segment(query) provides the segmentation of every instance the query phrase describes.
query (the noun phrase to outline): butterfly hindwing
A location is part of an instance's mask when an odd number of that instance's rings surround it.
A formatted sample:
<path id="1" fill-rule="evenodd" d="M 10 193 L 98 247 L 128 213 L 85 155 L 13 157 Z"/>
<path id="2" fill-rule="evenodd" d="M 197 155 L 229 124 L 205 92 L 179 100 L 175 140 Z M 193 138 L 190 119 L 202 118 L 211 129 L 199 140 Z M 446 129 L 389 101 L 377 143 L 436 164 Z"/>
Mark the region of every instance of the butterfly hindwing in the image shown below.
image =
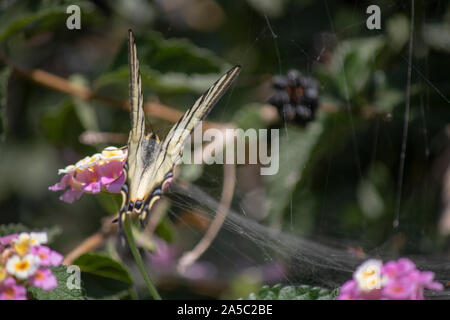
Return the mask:
<path id="1" fill-rule="evenodd" d="M 236 78 L 240 71 L 240 66 L 234 67 L 215 82 L 204 94 L 200 96 L 194 104 L 172 128 L 162 142 L 152 134 L 145 135 L 145 118 L 137 52 L 133 34 L 130 29 L 129 36 L 130 97 L 130 105 L 131 129 L 128 141 L 128 155 L 126 164 L 124 168 L 126 179 L 122 189 L 123 199 L 120 221 L 125 213 L 137 212 L 140 216 L 141 222 L 145 226 L 149 212 L 157 200 L 162 196 L 163 188 L 171 181 L 173 168 L 180 161 L 184 147 L 184 143 L 198 124 L 203 120 Z"/>

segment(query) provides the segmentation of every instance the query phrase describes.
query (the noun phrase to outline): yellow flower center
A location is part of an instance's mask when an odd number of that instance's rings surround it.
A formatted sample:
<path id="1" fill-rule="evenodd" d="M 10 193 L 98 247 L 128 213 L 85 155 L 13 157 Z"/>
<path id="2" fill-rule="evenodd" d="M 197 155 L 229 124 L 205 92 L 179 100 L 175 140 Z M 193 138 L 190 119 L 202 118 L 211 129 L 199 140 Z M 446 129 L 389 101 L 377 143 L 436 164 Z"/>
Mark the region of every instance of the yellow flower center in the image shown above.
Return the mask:
<path id="1" fill-rule="evenodd" d="M 22 256 L 26 254 L 29 251 L 30 243 L 29 239 L 25 239 L 23 240 L 14 244 L 14 248 L 19 255 Z"/>
<path id="2" fill-rule="evenodd" d="M 375 274 L 375 270 L 371 269 L 373 270 L 367 270 L 363 273 L 363 277 L 366 278 L 367 278 Z"/>
<path id="3" fill-rule="evenodd" d="M 25 260 L 20 260 L 22 261 L 17 262 L 14 266 L 16 270 L 22 272 L 28 270 L 30 268 L 30 264 L 29 261 Z"/>

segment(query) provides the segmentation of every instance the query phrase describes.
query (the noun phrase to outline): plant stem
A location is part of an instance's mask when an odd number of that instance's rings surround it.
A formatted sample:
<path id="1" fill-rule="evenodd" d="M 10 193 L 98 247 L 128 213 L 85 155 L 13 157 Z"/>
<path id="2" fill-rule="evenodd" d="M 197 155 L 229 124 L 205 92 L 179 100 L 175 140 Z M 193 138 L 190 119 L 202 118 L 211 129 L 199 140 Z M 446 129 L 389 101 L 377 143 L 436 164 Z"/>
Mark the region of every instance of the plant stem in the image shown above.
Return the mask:
<path id="1" fill-rule="evenodd" d="M 124 223 L 124 228 L 129 246 L 138 267 L 141 274 L 150 293 L 155 300 L 162 300 L 158 292 L 152 283 L 143 262 L 140 254 L 138 250 L 132 233 L 131 226 L 131 221 L 130 216 L 126 215 Z"/>

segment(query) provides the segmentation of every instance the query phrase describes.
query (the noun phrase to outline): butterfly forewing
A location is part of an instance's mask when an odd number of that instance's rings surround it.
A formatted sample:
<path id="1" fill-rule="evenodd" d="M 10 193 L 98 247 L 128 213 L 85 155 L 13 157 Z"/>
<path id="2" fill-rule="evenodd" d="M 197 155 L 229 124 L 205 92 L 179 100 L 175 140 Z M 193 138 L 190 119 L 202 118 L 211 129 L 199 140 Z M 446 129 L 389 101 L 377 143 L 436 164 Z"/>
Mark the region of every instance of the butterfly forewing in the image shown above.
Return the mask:
<path id="1" fill-rule="evenodd" d="M 174 167 L 181 159 L 184 147 L 184 143 L 198 124 L 206 117 L 209 112 L 229 87 L 240 71 L 240 67 L 236 66 L 230 70 L 219 79 L 208 89 L 170 130 L 163 142 L 151 134 L 145 136 L 145 119 L 143 107 L 143 100 L 136 47 L 133 35 L 130 29 L 129 34 L 130 95 L 131 115 L 131 129 L 128 142 L 128 156 L 125 168 L 126 174 L 126 182 L 123 188 L 123 201 L 121 214 L 134 211 L 140 214 L 141 221 L 145 222 L 153 205 L 161 196 L 164 183 L 172 178 L 172 172 Z"/>
<path id="2" fill-rule="evenodd" d="M 177 162 L 181 157 L 185 141 L 199 123 L 199 122 L 205 118 L 217 102 L 230 86 L 231 84 L 238 75 L 240 71 L 240 66 L 235 66 L 215 82 L 204 94 L 199 97 L 195 103 L 172 128 L 164 140 L 163 147 Z"/>

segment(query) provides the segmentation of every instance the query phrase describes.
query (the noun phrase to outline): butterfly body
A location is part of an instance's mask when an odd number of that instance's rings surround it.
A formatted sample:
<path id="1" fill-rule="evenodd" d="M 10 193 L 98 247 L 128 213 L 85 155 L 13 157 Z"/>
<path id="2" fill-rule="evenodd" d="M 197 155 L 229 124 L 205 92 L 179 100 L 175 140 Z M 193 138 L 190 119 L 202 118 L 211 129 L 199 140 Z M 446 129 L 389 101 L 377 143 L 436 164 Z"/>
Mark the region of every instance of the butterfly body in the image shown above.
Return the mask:
<path id="1" fill-rule="evenodd" d="M 145 127 L 145 118 L 137 52 L 133 34 L 130 29 L 129 34 L 130 97 L 130 107 L 131 129 L 128 141 L 128 155 L 124 170 L 126 177 L 122 190 L 123 200 L 119 220 L 120 224 L 126 213 L 138 213 L 143 226 L 146 222 L 151 209 L 157 200 L 161 198 L 163 191 L 171 184 L 173 177 L 173 169 L 181 160 L 185 142 L 195 128 L 205 117 L 241 71 L 239 65 L 233 68 L 220 78 L 206 91 L 172 128 L 163 141 L 152 133 L 147 133 Z"/>

